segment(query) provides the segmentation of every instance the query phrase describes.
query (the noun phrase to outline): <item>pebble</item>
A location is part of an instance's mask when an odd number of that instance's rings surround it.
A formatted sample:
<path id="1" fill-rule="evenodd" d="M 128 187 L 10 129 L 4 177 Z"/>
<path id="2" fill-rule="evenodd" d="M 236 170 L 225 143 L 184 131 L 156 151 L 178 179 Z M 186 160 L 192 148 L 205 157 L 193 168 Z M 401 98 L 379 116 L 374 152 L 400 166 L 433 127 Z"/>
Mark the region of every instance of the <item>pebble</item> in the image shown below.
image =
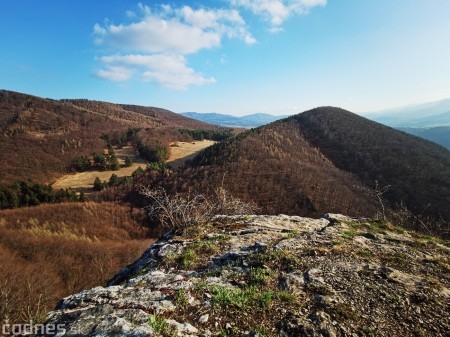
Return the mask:
<path id="1" fill-rule="evenodd" d="M 209 314 L 205 314 L 201 316 L 200 317 L 198 320 L 198 321 L 200 324 L 204 324 L 208 322 L 209 318 Z"/>

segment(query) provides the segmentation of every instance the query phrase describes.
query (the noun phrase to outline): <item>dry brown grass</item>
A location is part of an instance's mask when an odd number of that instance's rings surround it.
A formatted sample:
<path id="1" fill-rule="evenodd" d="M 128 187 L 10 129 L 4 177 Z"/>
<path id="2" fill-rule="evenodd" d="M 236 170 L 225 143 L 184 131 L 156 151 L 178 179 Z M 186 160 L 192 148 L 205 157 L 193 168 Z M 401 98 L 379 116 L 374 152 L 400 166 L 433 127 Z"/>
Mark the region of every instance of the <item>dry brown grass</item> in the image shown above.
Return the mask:
<path id="1" fill-rule="evenodd" d="M 29 178 L 42 182 L 51 182 L 57 177 L 66 172 L 68 167 L 80 156 L 89 155 L 93 152 L 101 152 L 106 143 L 99 137 L 105 134 L 112 135 L 123 135 L 130 128 L 143 128 L 154 129 L 158 137 L 161 128 L 172 128 L 176 130 L 180 128 L 213 130 L 222 128 L 191 119 L 163 109 L 148 107 L 131 106 L 84 100 L 77 100 L 55 101 L 18 93 L 0 90 L 0 142 L 2 146 L 0 153 L 0 184 L 8 185 L 18 180 L 23 180 Z"/>
<path id="2" fill-rule="evenodd" d="M 0 282 L 0 323 L 8 318 L 10 323 L 18 323 L 32 320 L 41 321 L 45 318 L 45 314 L 55 306 L 60 298 L 87 288 L 103 284 L 115 274 L 120 268 L 136 259 L 151 242 L 147 235 L 148 231 L 139 224 L 143 216 L 142 211 L 130 209 L 126 206 L 113 203 L 90 203 L 43 205 L 37 207 L 0 211 L 0 268 L 2 275 Z"/>
<path id="3" fill-rule="evenodd" d="M 93 183 L 96 177 L 98 177 L 103 181 L 109 181 L 112 174 L 116 174 L 119 177 L 131 176 L 134 171 L 139 167 L 145 169 L 148 163 L 148 162 L 140 158 L 137 152 L 130 146 L 120 149 L 116 149 L 115 152 L 121 165 L 124 165 L 125 157 L 127 156 L 133 159 L 133 165 L 129 167 L 122 167 L 118 170 L 114 171 L 95 171 L 79 172 L 65 175 L 57 179 L 52 185 L 53 189 L 55 190 L 71 188 L 77 191 L 81 191 L 89 193 L 93 187 Z M 169 164 L 174 168 L 177 168 L 181 166 L 188 160 L 194 157 L 200 151 L 216 143 L 216 141 L 204 140 L 202 141 L 180 142 L 173 142 L 170 148 L 170 156 L 167 162 Z"/>
<path id="4" fill-rule="evenodd" d="M 201 140 L 203 141 L 179 142 L 175 142 L 170 144 L 170 155 L 167 161 L 173 168 L 177 168 L 183 165 L 187 160 L 191 159 L 198 153 L 202 150 L 206 148 L 215 144 L 215 141 L 207 140 Z"/>
<path id="5" fill-rule="evenodd" d="M 144 170 L 149 163 L 139 157 L 138 153 L 130 146 L 119 149 L 115 149 L 115 152 L 119 160 L 119 164 L 123 166 L 125 162 L 125 157 L 129 157 L 133 160 L 133 164 L 129 167 L 122 167 L 118 170 L 96 171 L 79 172 L 65 175 L 57 179 L 52 185 L 53 189 L 55 190 L 71 188 L 77 191 L 90 192 L 93 187 L 93 183 L 96 177 L 98 177 L 103 181 L 109 181 L 112 174 L 116 174 L 119 177 L 131 176 L 134 171 L 140 167 Z"/>

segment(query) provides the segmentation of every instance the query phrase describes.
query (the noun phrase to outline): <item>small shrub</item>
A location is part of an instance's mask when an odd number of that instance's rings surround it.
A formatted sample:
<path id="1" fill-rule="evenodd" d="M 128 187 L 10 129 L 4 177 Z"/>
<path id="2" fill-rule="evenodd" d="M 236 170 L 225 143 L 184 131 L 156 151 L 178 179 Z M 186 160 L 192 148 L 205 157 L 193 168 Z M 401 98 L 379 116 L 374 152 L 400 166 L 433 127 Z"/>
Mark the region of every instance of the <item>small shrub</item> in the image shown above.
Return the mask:
<path id="1" fill-rule="evenodd" d="M 253 205 L 242 201 L 229 195 L 229 194 L 224 188 L 218 188 L 211 197 L 207 197 L 201 194 L 185 193 L 178 193 L 170 195 L 163 189 L 151 189 L 147 187 L 141 187 L 140 193 L 151 200 L 150 204 L 144 208 L 151 218 L 158 221 L 163 227 L 168 228 L 177 232 L 189 227 L 200 225 L 210 222 L 215 215 L 233 215 L 254 213 L 257 208 Z"/>
<path id="2" fill-rule="evenodd" d="M 133 163 L 132 159 L 128 156 L 126 156 L 125 159 L 125 167 L 131 167 Z"/>
<path id="3" fill-rule="evenodd" d="M 100 191 L 104 188 L 104 184 L 102 182 L 99 177 L 96 177 L 93 184 L 93 189 L 96 191 Z"/>

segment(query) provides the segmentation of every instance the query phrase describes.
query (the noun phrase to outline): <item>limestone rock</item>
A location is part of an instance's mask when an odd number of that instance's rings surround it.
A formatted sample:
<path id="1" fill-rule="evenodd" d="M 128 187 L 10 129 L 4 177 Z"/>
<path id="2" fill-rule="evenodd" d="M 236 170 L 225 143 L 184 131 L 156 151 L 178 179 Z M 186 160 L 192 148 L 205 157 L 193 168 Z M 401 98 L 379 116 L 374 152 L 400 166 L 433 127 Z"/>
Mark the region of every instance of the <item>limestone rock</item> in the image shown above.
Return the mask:
<path id="1" fill-rule="evenodd" d="M 196 236 L 177 237 L 165 236 L 152 245 L 132 264 L 124 268 L 104 287 L 98 287 L 64 298 L 48 317 L 47 326 L 62 324 L 66 332 L 59 331 L 59 336 L 217 336 L 226 334 L 230 336 L 411 336 L 421 335 L 444 336 L 450 331 L 448 316 L 450 288 L 449 258 L 450 252 L 448 242 L 422 237 L 417 234 L 399 230 L 372 220 L 355 218 L 337 214 L 328 214 L 319 220 L 292 216 L 218 216 Z"/>

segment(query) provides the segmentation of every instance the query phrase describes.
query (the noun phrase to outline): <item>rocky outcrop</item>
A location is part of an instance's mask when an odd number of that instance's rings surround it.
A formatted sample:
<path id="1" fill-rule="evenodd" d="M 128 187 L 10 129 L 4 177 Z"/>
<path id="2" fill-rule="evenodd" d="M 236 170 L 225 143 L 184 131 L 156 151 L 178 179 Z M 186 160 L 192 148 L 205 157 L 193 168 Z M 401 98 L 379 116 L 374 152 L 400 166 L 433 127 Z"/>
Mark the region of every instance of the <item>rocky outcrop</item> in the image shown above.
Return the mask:
<path id="1" fill-rule="evenodd" d="M 120 271 L 106 287 L 97 287 L 63 299 L 54 311 L 49 314 L 47 326 L 64 326 L 55 335 L 82 336 L 423 336 L 448 336 L 450 329 L 448 317 L 450 301 L 450 287 L 449 246 L 447 242 L 409 232 L 373 220 L 350 218 L 342 215 L 328 214 L 322 219 L 313 219 L 291 216 L 251 216 L 217 217 L 213 223 L 196 228 L 181 236 L 167 236 L 150 246 L 136 262 Z"/>

